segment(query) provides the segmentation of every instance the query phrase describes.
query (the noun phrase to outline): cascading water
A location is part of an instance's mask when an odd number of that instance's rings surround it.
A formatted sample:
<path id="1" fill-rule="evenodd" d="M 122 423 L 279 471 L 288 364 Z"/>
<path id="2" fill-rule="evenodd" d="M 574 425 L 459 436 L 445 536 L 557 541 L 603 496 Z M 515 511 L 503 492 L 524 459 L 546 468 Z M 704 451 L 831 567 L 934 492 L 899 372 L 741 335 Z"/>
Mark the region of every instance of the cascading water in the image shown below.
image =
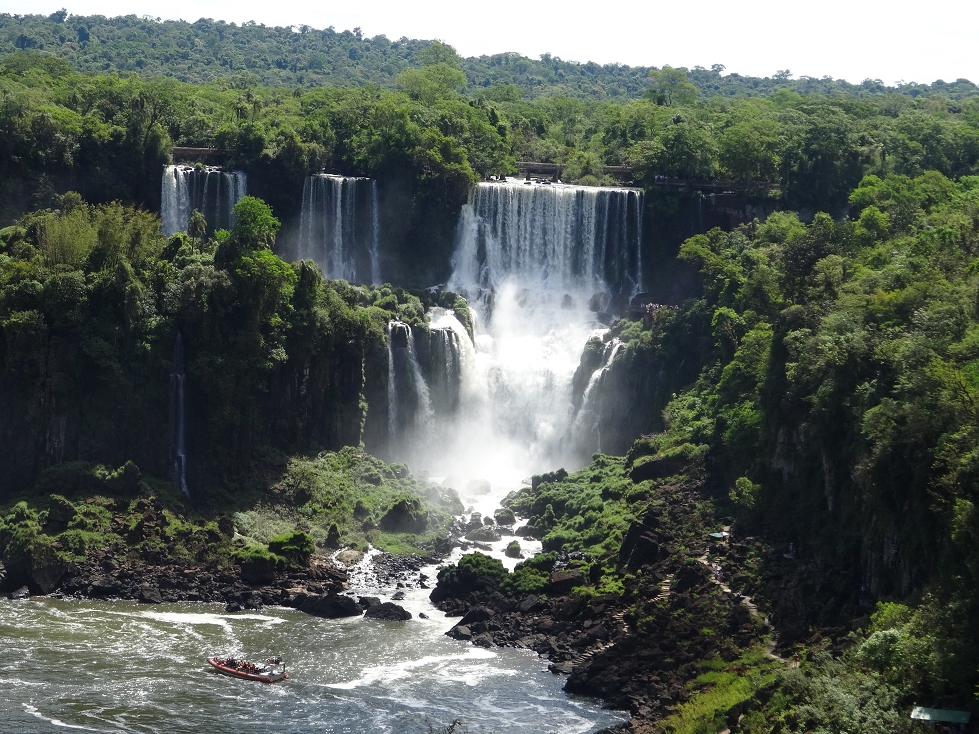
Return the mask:
<path id="1" fill-rule="evenodd" d="M 410 325 L 394 320 L 388 323 L 388 415 L 389 441 L 392 450 L 413 451 L 431 435 L 434 414 L 432 409 L 429 389 L 426 383 L 418 360 L 414 335 Z"/>
<path id="2" fill-rule="evenodd" d="M 600 365 L 591 375 L 583 394 L 581 407 L 575 414 L 569 431 L 572 445 L 586 451 L 591 447 L 600 452 L 602 449 L 599 428 L 601 417 L 598 404 L 599 389 L 610 367 L 618 354 L 626 345 L 617 338 L 613 338 L 605 347 Z"/>
<path id="3" fill-rule="evenodd" d="M 575 413 L 570 385 L 587 339 L 604 334 L 603 321 L 642 286 L 642 265 L 640 256 L 642 192 L 627 189 L 535 184 L 510 181 L 477 185 L 462 213 L 449 288 L 468 298 L 475 326 L 475 341 L 471 367 L 460 373 L 459 407 L 452 416 L 436 414 L 433 440 L 400 457 L 435 475 L 445 475 L 455 488 L 465 487 L 468 479 L 487 479 L 498 490 L 516 487 L 524 477 L 563 465 L 570 469 L 583 465 L 598 445 L 573 436 Z M 613 346 L 607 357 L 608 364 L 621 347 Z M 436 348 L 431 361 L 443 359 Z"/>
<path id="4" fill-rule="evenodd" d="M 165 167 L 162 180 L 161 215 L 163 232 L 167 237 L 177 232 L 186 232 L 192 212 L 196 209 L 202 213 L 211 232 L 218 229 L 229 229 L 235 224 L 232 212 L 234 205 L 247 193 L 247 176 L 241 171 L 226 171 L 216 168 L 199 168 L 182 165 L 170 165 Z"/>
<path id="5" fill-rule="evenodd" d="M 190 495 L 187 480 L 186 413 L 186 373 L 184 348 L 182 334 L 178 331 L 175 344 L 172 371 L 170 377 L 170 435 L 171 457 L 171 478 L 180 488 L 183 493 Z"/>
<path id="6" fill-rule="evenodd" d="M 301 259 L 310 259 L 317 263 L 329 278 L 346 280 L 352 283 L 380 283 L 380 224 L 376 181 L 365 178 L 347 177 L 328 174 L 308 176 L 304 184 L 300 224 L 299 255 Z"/>

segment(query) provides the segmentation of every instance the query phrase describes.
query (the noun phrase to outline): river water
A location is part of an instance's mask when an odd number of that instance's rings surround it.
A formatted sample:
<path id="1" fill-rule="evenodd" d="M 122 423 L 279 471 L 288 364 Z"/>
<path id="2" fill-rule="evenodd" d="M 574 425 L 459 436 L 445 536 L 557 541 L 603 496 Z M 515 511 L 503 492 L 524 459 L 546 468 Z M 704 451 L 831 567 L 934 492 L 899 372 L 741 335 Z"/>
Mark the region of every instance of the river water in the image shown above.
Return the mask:
<path id="1" fill-rule="evenodd" d="M 2 731 L 34 733 L 74 729 L 102 732 L 421 732 L 437 731 L 459 718 L 468 732 L 550 732 L 566 734 L 592 732 L 625 720 L 625 714 L 603 710 L 596 699 L 570 697 L 561 690 L 565 678 L 551 674 L 535 652 L 499 648 L 483 649 L 443 636 L 458 619 L 448 619 L 428 602 L 426 589 L 407 589 L 402 604 L 414 617 L 403 623 L 356 618 L 329 621 L 284 608 L 267 608 L 261 612 L 225 614 L 220 605 L 85 601 L 38 598 L 21 601 L 0 601 L 0 639 L 5 660 L 0 668 Z M 279 653 L 286 659 L 291 680 L 271 685 L 236 680 L 211 672 L 203 658 L 212 654 L 258 660 Z"/>

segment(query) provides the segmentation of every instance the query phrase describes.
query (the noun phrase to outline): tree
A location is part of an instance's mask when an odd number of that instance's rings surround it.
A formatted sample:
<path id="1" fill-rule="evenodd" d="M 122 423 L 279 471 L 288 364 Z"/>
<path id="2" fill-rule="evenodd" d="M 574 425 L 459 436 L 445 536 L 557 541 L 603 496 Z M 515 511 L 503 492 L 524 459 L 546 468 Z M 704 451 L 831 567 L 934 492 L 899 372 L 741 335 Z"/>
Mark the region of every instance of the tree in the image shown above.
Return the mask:
<path id="1" fill-rule="evenodd" d="M 271 249 L 274 243 L 275 235 L 281 224 L 279 220 L 275 218 L 270 207 L 263 200 L 250 196 L 245 196 L 233 208 L 234 225 L 231 234 L 236 243 L 250 249 Z"/>
<path id="2" fill-rule="evenodd" d="M 651 89 L 647 91 L 647 99 L 651 96 L 659 104 L 670 106 L 687 104 L 693 101 L 698 96 L 698 90 L 689 80 L 685 70 L 665 66 L 660 70 L 653 69 L 649 71 L 648 76 L 652 84 Z"/>

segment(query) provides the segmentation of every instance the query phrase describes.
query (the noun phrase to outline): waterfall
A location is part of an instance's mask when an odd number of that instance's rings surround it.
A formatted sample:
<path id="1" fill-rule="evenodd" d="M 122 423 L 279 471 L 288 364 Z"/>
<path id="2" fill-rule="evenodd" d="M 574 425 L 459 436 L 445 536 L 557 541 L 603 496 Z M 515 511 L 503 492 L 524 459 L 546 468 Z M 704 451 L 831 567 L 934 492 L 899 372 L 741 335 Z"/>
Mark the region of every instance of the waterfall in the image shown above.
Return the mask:
<path id="1" fill-rule="evenodd" d="M 432 407 L 429 388 L 425 380 L 418 360 L 414 334 L 410 326 L 400 321 L 392 320 L 388 325 L 388 424 L 390 451 L 410 451 L 431 437 L 434 414 Z"/>
<path id="2" fill-rule="evenodd" d="M 182 334 L 178 331 L 175 343 L 172 370 L 170 377 L 170 436 L 171 458 L 171 478 L 180 488 L 183 493 L 189 495 L 187 479 L 186 418 L 186 383 L 185 358 Z"/>
<path id="3" fill-rule="evenodd" d="M 435 439 L 399 455 L 420 469 L 451 478 L 455 488 L 467 487 L 467 479 L 488 479 L 494 488 L 514 488 L 529 475 L 563 466 L 571 470 L 585 464 L 599 445 L 593 431 L 576 434 L 572 380 L 589 337 L 605 335 L 611 314 L 641 289 L 641 192 L 629 189 L 595 188 L 510 181 L 477 185 L 460 216 L 450 289 L 468 298 L 474 325 L 473 342 L 454 316 L 452 335 L 441 330 L 443 314 L 430 311 L 432 339 L 430 378 Z M 593 411 L 602 372 L 623 347 L 612 341 L 592 381 L 587 411 Z"/>
<path id="4" fill-rule="evenodd" d="M 380 283 L 380 232 L 378 198 L 376 182 L 366 178 L 347 177 L 328 174 L 320 174 L 307 177 L 304 186 L 300 221 L 299 252 L 300 259 L 311 259 L 319 265 L 327 277 L 355 283 Z"/>
<path id="5" fill-rule="evenodd" d="M 600 365 L 592 373 L 583 394 L 581 407 L 575 414 L 569 432 L 573 445 L 580 447 L 586 451 L 592 447 L 597 451 L 601 451 L 601 439 L 599 431 L 601 416 L 599 409 L 599 401 L 600 386 L 617 355 L 626 345 L 617 338 L 613 338 L 605 347 Z"/>
<path id="6" fill-rule="evenodd" d="M 161 215 L 163 233 L 168 236 L 178 232 L 186 232 L 192 212 L 196 209 L 202 213 L 208 225 L 209 233 L 219 229 L 230 229 L 234 223 L 232 210 L 235 204 L 247 194 L 247 175 L 239 171 L 226 171 L 211 167 L 199 169 L 195 167 L 182 165 L 169 165 L 164 168 L 162 182 Z"/>

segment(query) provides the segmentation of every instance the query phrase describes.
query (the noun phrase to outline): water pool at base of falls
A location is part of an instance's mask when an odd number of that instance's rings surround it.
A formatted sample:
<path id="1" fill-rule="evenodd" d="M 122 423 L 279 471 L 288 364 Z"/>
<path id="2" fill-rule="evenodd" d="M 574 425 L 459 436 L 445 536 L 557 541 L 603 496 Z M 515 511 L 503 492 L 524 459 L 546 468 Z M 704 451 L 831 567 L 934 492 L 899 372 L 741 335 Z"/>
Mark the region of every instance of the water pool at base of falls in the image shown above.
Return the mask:
<path id="1" fill-rule="evenodd" d="M 100 732 L 234 732 L 241 730 L 291 732 L 428 732 L 430 726 L 437 731 L 458 718 L 469 733 L 533 732 L 590 733 L 627 719 L 623 713 L 603 710 L 598 700 L 569 696 L 561 690 L 565 677 L 548 673 L 545 661 L 530 651 L 478 648 L 443 635 L 457 621 L 432 608 L 425 589 L 408 589 L 402 605 L 414 615 L 409 622 L 387 622 L 362 618 L 325 620 L 290 609 L 271 607 L 258 612 L 226 614 L 218 604 L 140 604 L 133 602 L 79 601 L 42 598 L 0 602 L 0 638 L 5 641 L 5 661 L 0 671 L 4 702 L 2 730 L 27 734 L 75 729 Z M 291 680 L 271 685 L 233 679 L 212 672 L 204 660 L 207 655 L 238 656 L 259 660 L 278 653 L 286 659 Z M 378 589 L 364 588 L 359 593 L 378 595 Z"/>

